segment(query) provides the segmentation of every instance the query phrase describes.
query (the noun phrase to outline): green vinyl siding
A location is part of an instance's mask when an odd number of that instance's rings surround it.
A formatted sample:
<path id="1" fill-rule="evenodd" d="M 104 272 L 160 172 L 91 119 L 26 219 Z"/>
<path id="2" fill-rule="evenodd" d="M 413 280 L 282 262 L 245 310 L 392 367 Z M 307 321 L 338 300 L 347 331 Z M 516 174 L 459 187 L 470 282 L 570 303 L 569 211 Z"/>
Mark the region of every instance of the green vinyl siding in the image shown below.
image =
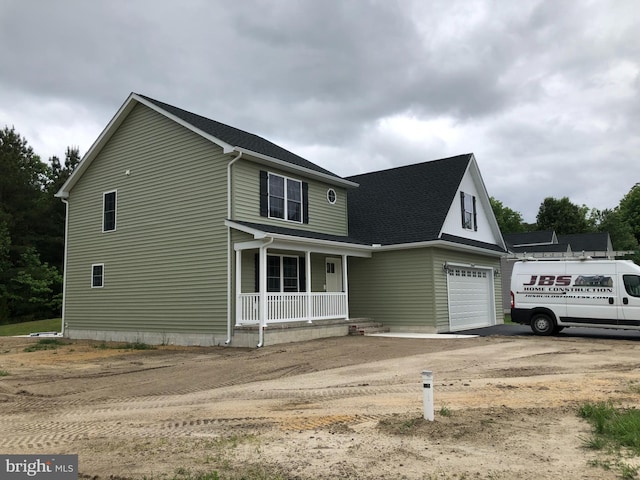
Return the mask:
<path id="1" fill-rule="evenodd" d="M 245 159 L 241 159 L 232 165 L 232 220 L 266 224 L 336 235 L 347 235 L 348 229 L 346 195 L 345 189 L 307 178 L 293 173 L 280 171 Z M 309 217 L 308 224 L 268 218 L 260 216 L 260 183 L 259 178 L 261 170 L 266 171 L 308 183 Z M 336 203 L 332 205 L 327 200 L 326 196 L 328 188 L 333 188 L 337 195 Z"/>
<path id="2" fill-rule="evenodd" d="M 491 257 L 435 248 L 418 248 L 411 249 L 375 252 L 371 259 L 357 258 L 349 258 L 349 300 L 350 316 L 354 318 L 370 318 L 392 327 L 396 325 L 404 327 L 444 332 L 449 330 L 449 321 L 447 279 L 443 266 L 445 262 L 477 265 L 483 267 L 499 268 L 499 259 Z M 501 291 L 500 282 L 494 279 L 495 305 L 501 305 Z M 501 324 L 501 320 L 496 313 L 496 321 Z"/>
<path id="3" fill-rule="evenodd" d="M 428 249 L 408 249 L 391 251 L 375 252 L 371 258 L 350 258 L 348 263 L 349 299 L 350 316 L 356 318 L 369 318 L 389 325 L 393 324 L 423 326 L 434 322 L 433 295 L 433 276 L 430 268 L 432 255 Z"/>
<path id="4" fill-rule="evenodd" d="M 437 325 L 438 331 L 448 331 L 449 327 L 448 295 L 447 288 L 447 278 L 443 270 L 443 266 L 445 262 L 476 265 L 479 267 L 489 267 L 499 271 L 500 265 L 500 259 L 497 257 L 487 257 L 474 254 L 442 249 L 434 249 L 433 254 L 433 268 L 435 283 L 435 292 L 437 320 Z M 499 278 L 493 278 L 494 298 L 494 304 L 496 312 L 496 323 L 502 323 L 504 319 L 500 316 L 502 300 L 501 283 Z"/>
<path id="5" fill-rule="evenodd" d="M 229 159 L 219 147 L 142 105 L 133 109 L 70 192 L 65 321 L 71 330 L 171 332 L 218 334 L 226 330 L 226 260 L 227 231 L 224 222 L 226 215 L 226 165 Z M 117 190 L 116 231 L 102 233 L 102 192 Z M 104 288 L 90 289 L 91 264 L 104 263 Z"/>

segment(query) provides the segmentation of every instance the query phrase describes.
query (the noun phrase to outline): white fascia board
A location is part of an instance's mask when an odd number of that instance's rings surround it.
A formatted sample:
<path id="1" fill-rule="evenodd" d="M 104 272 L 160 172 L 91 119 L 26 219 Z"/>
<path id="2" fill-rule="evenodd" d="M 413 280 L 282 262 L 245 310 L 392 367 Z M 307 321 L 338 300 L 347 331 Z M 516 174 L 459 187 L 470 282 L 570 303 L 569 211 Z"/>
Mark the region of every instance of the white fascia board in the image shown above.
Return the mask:
<path id="1" fill-rule="evenodd" d="M 416 242 L 412 243 L 388 245 L 373 247 L 373 251 L 385 251 L 402 250 L 432 247 L 438 247 L 456 251 L 480 253 L 486 255 L 498 257 L 506 256 L 507 252 L 499 252 L 474 246 L 458 244 L 456 243 L 443 240 L 431 240 L 433 241 Z"/>
<path id="2" fill-rule="evenodd" d="M 259 240 L 268 238 L 273 239 L 272 248 L 283 248 L 302 251 L 310 250 L 321 253 L 332 253 L 336 254 L 343 253 L 353 256 L 364 257 L 371 257 L 372 246 L 366 245 L 362 245 L 326 240 L 271 233 L 266 232 L 250 227 L 245 226 L 229 220 L 225 220 L 225 226 L 253 235 L 254 239 Z"/>
<path id="3" fill-rule="evenodd" d="M 171 114 L 165 110 L 132 92 L 84 156 L 74 171 L 56 194 L 55 197 L 64 198 L 68 198 L 71 189 L 90 165 L 100 151 L 133 109 L 138 103 L 142 104 L 156 112 L 175 122 L 214 143 L 222 148 L 224 153 L 230 153 L 234 150 L 231 145 L 196 128 L 189 123 Z"/>
<path id="4" fill-rule="evenodd" d="M 489 196 L 474 154 L 471 152 L 471 157 L 464 173 L 460 180 L 460 182 L 456 191 L 460 191 L 462 182 L 466 175 L 470 175 L 479 193 L 478 199 L 481 203 L 494 238 L 500 242 L 500 246 L 507 251 L 507 246 L 502 234 L 490 203 Z M 439 237 L 444 233 L 444 222 L 439 231 Z M 449 211 L 457 200 L 456 196 L 449 207 Z"/>
<path id="5" fill-rule="evenodd" d="M 233 146 L 195 127 L 188 122 L 170 113 L 158 106 L 135 94 L 132 94 L 135 99 L 140 103 L 168 118 L 195 133 L 205 138 L 223 149 L 223 153 L 227 154 L 233 152 L 234 150 Z"/>
<path id="6" fill-rule="evenodd" d="M 296 165 L 282 160 L 262 154 L 240 147 L 233 147 L 234 151 L 239 152 L 269 165 L 273 165 L 283 170 L 298 173 L 302 173 L 306 176 L 315 178 L 331 184 L 338 185 L 349 188 L 354 188 L 359 186 L 359 184 L 351 181 Z"/>
<path id="7" fill-rule="evenodd" d="M 54 196 L 60 198 L 69 198 L 69 192 L 89 166 L 107 141 L 108 141 L 116 130 L 128 115 L 135 105 L 137 95 L 131 93 L 92 145 L 69 177 L 59 190 Z"/>

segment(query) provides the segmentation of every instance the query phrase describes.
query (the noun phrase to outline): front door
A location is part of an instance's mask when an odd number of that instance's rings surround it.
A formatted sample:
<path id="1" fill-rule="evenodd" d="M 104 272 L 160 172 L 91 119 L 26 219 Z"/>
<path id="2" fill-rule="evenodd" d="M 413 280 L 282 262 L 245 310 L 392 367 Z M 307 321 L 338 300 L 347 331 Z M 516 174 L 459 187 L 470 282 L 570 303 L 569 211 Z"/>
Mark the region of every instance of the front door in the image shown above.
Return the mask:
<path id="1" fill-rule="evenodd" d="M 325 286 L 327 292 L 342 292 L 342 279 L 341 258 L 326 258 L 326 281 Z"/>

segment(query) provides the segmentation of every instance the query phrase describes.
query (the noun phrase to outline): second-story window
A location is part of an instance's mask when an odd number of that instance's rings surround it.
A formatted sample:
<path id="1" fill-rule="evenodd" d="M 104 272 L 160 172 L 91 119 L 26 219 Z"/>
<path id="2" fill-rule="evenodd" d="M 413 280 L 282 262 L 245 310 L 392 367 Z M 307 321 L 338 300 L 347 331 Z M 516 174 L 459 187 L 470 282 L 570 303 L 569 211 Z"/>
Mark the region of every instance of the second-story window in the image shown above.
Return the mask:
<path id="1" fill-rule="evenodd" d="M 269 217 L 274 218 L 278 218 L 298 222 L 302 222 L 302 182 L 297 180 L 270 173 L 269 172 L 268 183 Z"/>
<path id="2" fill-rule="evenodd" d="M 477 221 L 476 200 L 475 196 L 469 194 L 461 191 L 461 204 L 462 226 L 465 229 L 474 230 L 478 230 Z"/>
<path id="3" fill-rule="evenodd" d="M 116 191 L 111 191 L 103 194 L 103 232 L 112 231 L 116 230 L 116 202 L 117 204 L 116 195 Z"/>

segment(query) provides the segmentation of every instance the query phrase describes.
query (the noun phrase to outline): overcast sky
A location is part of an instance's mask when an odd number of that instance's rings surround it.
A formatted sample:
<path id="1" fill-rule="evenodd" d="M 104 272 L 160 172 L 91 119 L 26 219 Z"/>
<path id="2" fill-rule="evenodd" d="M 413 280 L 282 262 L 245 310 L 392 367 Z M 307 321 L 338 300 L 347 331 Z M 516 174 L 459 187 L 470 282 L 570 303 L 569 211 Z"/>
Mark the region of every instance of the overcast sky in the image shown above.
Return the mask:
<path id="1" fill-rule="evenodd" d="M 523 215 L 525 221 L 533 222 L 543 198 L 568 196 L 574 203 L 600 209 L 613 208 L 640 178 L 640 0 L 475 1 L 471 0 L 301 0 L 297 1 L 217 0 L 95 0 L 0 0 L 0 128 L 13 125 L 43 159 L 63 155 L 67 146 L 77 146 L 85 153 L 130 93 L 134 91 L 260 135 L 342 176 L 346 176 L 471 152 L 475 154 L 489 194 Z"/>

